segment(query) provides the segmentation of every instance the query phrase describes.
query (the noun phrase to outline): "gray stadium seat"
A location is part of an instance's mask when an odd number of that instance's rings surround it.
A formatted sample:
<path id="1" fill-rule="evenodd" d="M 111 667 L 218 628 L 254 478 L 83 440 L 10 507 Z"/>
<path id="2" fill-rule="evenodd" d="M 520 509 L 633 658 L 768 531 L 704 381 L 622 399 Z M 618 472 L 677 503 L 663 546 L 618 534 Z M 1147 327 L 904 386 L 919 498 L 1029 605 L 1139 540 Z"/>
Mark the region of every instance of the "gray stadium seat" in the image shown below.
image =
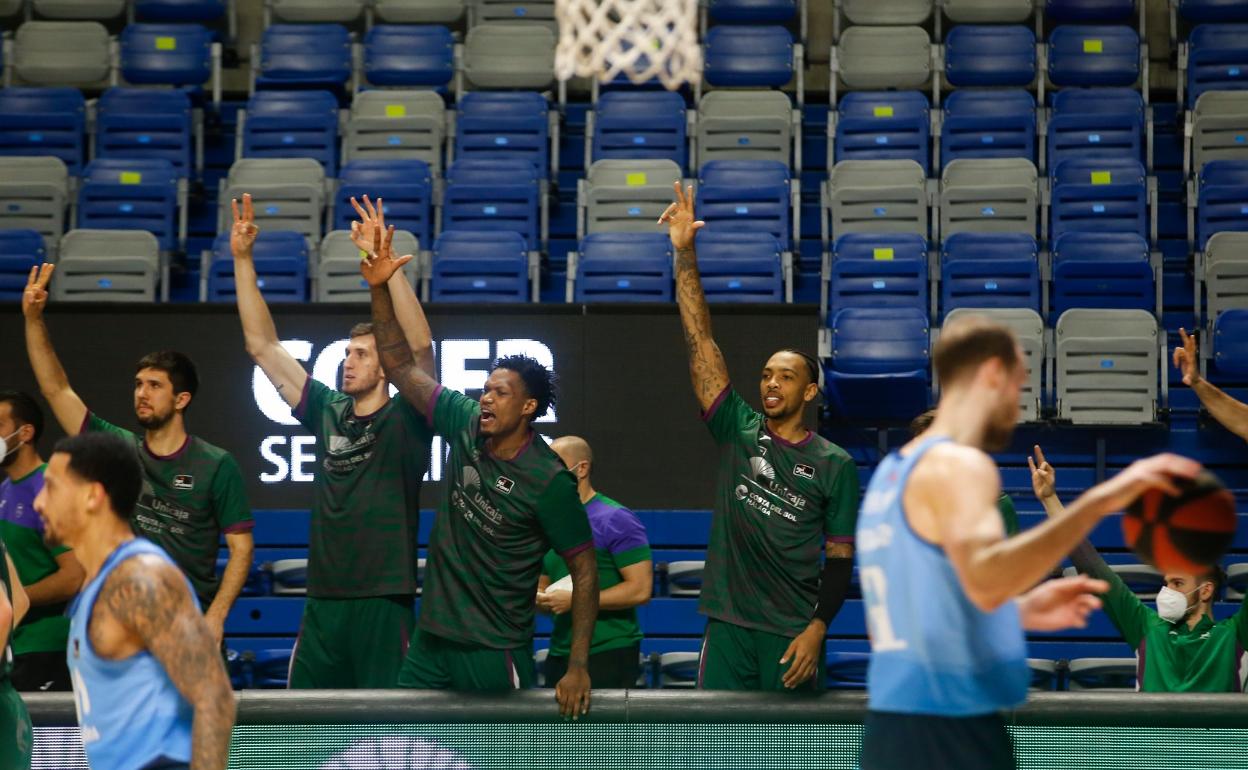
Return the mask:
<path id="1" fill-rule="evenodd" d="M 1058 662 L 1050 659 L 1036 658 L 1027 658 L 1027 664 L 1032 676 L 1033 683 L 1030 689 L 1034 691 L 1047 691 L 1055 689 L 1053 685 L 1058 676 Z M 1035 683 L 1038 678 L 1048 686 L 1040 686 Z"/>
<path id="2" fill-rule="evenodd" d="M 32 9 L 35 15 L 44 19 L 65 20 L 98 20 L 103 21 L 119 18 L 126 10 L 126 0 L 32 0 Z"/>
<path id="3" fill-rule="evenodd" d="M 23 10 L 24 0 L 0 0 L 0 18 L 8 18 L 16 15 Z"/>
<path id="4" fill-rule="evenodd" d="M 266 0 L 265 10 L 272 22 L 297 23 L 341 23 L 348 24 L 360 18 L 367 4 L 366 0 Z"/>
<path id="5" fill-rule="evenodd" d="M 667 565 L 668 587 L 668 595 L 672 597 L 693 597 L 700 596 L 703 572 L 705 567 L 705 560 L 673 561 Z"/>
<path id="6" fill-rule="evenodd" d="M 53 301 L 155 301 L 158 276 L 161 271 L 159 244 L 150 232 L 138 230 L 102 230 L 76 229 L 62 237 L 55 278 L 49 287 Z"/>
<path id="7" fill-rule="evenodd" d="M 350 232 L 345 229 L 328 232 L 321 242 L 319 260 L 315 274 L 314 300 L 318 302 L 370 302 L 369 290 L 360 273 L 360 252 L 351 240 Z M 414 285 L 419 276 L 422 258 L 420 246 L 413 234 L 404 230 L 396 230 L 392 245 L 396 255 L 414 254 L 414 258 L 402 269 Z"/>
<path id="8" fill-rule="evenodd" d="M 1044 322 L 1040 315 L 1029 309 L 1000 308 L 982 309 L 959 308 L 948 312 L 943 323 L 947 324 L 959 317 L 972 314 L 985 316 L 1012 329 L 1017 337 L 1024 353 L 1029 370 L 1028 378 L 1020 394 L 1020 422 L 1035 422 L 1041 418 L 1040 408 L 1042 396 L 1043 370 L 1048 357 Z"/>
<path id="9" fill-rule="evenodd" d="M 1035 237 L 1039 197 L 1036 168 L 1029 160 L 1018 158 L 960 159 L 948 163 L 941 175 L 940 192 L 940 234 L 943 239 L 960 232 L 995 233 L 1025 233 Z"/>
<path id="10" fill-rule="evenodd" d="M 1125 657 L 1121 658 L 1078 658 L 1070 661 L 1068 671 L 1068 688 L 1073 691 L 1093 689 L 1100 691 L 1129 691 L 1137 689 L 1127 683 L 1136 679 L 1138 663 L 1136 658 Z"/>
<path id="11" fill-rule="evenodd" d="M 698 104 L 696 131 L 697 167 L 713 160 L 774 160 L 789 165 L 797 115 L 788 96 L 781 91 L 759 90 L 717 90 L 704 94 Z"/>
<path id="12" fill-rule="evenodd" d="M 925 22 L 932 13 L 933 5 L 932 0 L 838 0 L 843 14 L 850 23 L 857 25 L 919 25 Z"/>
<path id="13" fill-rule="evenodd" d="M 1033 0 L 942 0 L 942 6 L 946 17 L 957 23 L 1015 23 L 1029 21 L 1034 13 Z"/>
<path id="14" fill-rule="evenodd" d="M 578 202 L 583 214 L 578 219 L 578 239 L 589 233 L 604 232 L 656 232 L 656 222 L 673 200 L 673 183 L 682 178 L 679 166 L 671 160 L 599 160 L 592 164 L 583 180 L 579 181 Z"/>
<path id="15" fill-rule="evenodd" d="M 385 23 L 416 24 L 448 24 L 458 21 L 464 13 L 464 0 L 375 0 L 374 12 L 378 21 Z"/>
<path id="16" fill-rule="evenodd" d="M 441 177 L 446 131 L 446 111 L 442 97 L 433 91 L 397 90 L 370 90 L 357 93 L 352 103 L 343 143 L 343 162 L 366 159 L 417 159 L 427 162 L 435 178 Z"/>
<path id="17" fill-rule="evenodd" d="M 276 559 L 271 566 L 273 581 L 272 594 L 277 595 L 307 595 L 306 578 L 308 559 L 304 558 Z"/>
<path id="18" fill-rule="evenodd" d="M 928 32 L 920 27 L 855 26 L 848 29 L 841 35 L 839 45 L 832 51 L 832 65 L 839 74 L 841 82 L 850 89 L 919 89 L 929 82 L 932 66 L 932 50 Z"/>
<path id="19" fill-rule="evenodd" d="M 1059 418 L 1079 424 L 1141 424 L 1155 421 L 1158 403 L 1158 379 L 1161 355 L 1157 322 L 1153 315 L 1142 310 L 1072 309 L 1062 313 L 1055 326 L 1057 404 Z"/>
<path id="20" fill-rule="evenodd" d="M 526 0 L 522 4 L 512 0 L 467 0 L 469 12 L 469 28 L 484 24 L 507 24 L 511 25 L 526 24 L 539 24 L 548 28 L 554 33 L 558 31 L 555 13 L 555 0 Z"/>
<path id="21" fill-rule="evenodd" d="M 1248 232 L 1235 232 L 1226 231 L 1216 233 L 1209 238 L 1204 254 L 1196 256 L 1202 263 L 1197 272 L 1198 278 L 1203 273 L 1206 292 L 1207 316 L 1210 321 L 1216 320 L 1219 314 L 1225 310 L 1239 308 L 1248 308 Z M 1200 307 L 1198 295 L 1196 307 Z"/>
<path id="22" fill-rule="evenodd" d="M 1244 597 L 1248 584 L 1248 563 L 1235 563 L 1227 566 L 1226 571 L 1227 578 L 1226 601 L 1241 601 Z"/>
<path id="23" fill-rule="evenodd" d="M 663 688 L 691 689 L 696 688 L 700 661 L 700 653 L 696 652 L 681 651 L 662 653 L 659 659 L 659 686 Z"/>
<path id="24" fill-rule="evenodd" d="M 256 222 L 262 229 L 295 231 L 307 236 L 314 252 L 321 239 L 321 225 L 326 196 L 323 166 L 318 161 L 308 158 L 273 159 L 255 158 L 243 158 L 232 164 L 219 196 L 219 231 L 225 232 L 232 222 L 231 201 L 234 197 L 241 200 L 243 193 L 252 193 L 254 203 Z"/>
<path id="25" fill-rule="evenodd" d="M 835 164 L 824 187 L 824 242 L 829 243 L 829 217 L 832 232 L 838 236 L 849 233 L 916 233 L 926 238 L 928 234 L 928 209 L 925 174 L 919 164 L 911 160 L 848 160 Z"/>
<path id="26" fill-rule="evenodd" d="M 1248 146 L 1243 141 L 1245 130 L 1248 126 L 1248 91 L 1209 91 L 1198 97 L 1191 116 L 1191 148 L 1192 162 L 1191 171 L 1197 176 L 1205 163 L 1212 160 L 1248 160 Z"/>
<path id="27" fill-rule="evenodd" d="M 474 87 L 485 89 L 544 89 L 553 82 L 555 36 L 553 31 L 543 25 L 483 24 L 470 29 L 465 40 L 463 74 Z"/>
<path id="28" fill-rule="evenodd" d="M 538 650 L 534 653 L 535 675 L 535 687 L 542 688 L 546 686 L 545 665 L 550 652 L 549 648 L 543 648 Z"/>
<path id="29" fill-rule="evenodd" d="M 112 71 L 109 35 L 104 26 L 94 21 L 30 21 L 21 25 L 16 32 L 12 49 L 12 77 L 14 85 L 51 86 L 104 87 L 108 85 Z"/>
<path id="30" fill-rule="evenodd" d="M 70 186 L 67 168 L 59 158 L 48 156 L 0 156 L 0 229 L 34 229 L 44 236 L 47 253 L 51 260 L 55 257 L 65 225 L 67 205 L 70 199 Z"/>

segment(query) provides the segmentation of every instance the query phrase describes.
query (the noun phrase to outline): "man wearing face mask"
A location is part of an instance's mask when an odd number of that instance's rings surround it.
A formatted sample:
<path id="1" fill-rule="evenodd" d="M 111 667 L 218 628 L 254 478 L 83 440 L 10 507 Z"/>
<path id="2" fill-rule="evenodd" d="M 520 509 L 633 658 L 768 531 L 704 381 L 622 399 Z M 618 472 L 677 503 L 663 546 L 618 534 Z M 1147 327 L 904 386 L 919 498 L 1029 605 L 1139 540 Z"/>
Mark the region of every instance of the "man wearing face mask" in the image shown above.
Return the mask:
<path id="1" fill-rule="evenodd" d="M 1133 593 L 1099 555 L 1089 541 L 1085 540 L 1069 556 L 1079 572 L 1110 582 L 1110 590 L 1102 596 L 1104 610 L 1139 658 L 1139 690 L 1146 692 L 1237 692 L 1241 691 L 1239 675 L 1240 650 L 1248 646 L 1248 614 L 1242 605 L 1232 617 L 1219 622 L 1214 620 L 1211 605 L 1226 581 L 1221 568 L 1215 564 L 1204 574 L 1167 573 L 1154 608 L 1150 608 Z M 1055 471 L 1036 445 L 1033 458 L 1029 458 L 1034 493 L 1050 517 L 1061 514 L 1063 507 L 1055 492 Z"/>

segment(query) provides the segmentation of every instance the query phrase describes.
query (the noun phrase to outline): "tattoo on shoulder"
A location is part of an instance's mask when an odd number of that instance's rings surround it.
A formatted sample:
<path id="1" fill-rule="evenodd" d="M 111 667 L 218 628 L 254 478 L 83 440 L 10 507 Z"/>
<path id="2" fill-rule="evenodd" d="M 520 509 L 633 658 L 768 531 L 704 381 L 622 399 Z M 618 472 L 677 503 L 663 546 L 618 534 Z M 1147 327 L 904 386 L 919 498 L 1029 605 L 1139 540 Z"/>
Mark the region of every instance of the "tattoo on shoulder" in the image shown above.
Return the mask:
<path id="1" fill-rule="evenodd" d="M 102 602 L 112 615 L 145 639 L 168 628 L 182 609 L 190 605 L 188 591 L 181 575 L 167 565 L 144 556 L 137 556 L 126 560 L 113 571 L 102 588 L 97 602 Z"/>

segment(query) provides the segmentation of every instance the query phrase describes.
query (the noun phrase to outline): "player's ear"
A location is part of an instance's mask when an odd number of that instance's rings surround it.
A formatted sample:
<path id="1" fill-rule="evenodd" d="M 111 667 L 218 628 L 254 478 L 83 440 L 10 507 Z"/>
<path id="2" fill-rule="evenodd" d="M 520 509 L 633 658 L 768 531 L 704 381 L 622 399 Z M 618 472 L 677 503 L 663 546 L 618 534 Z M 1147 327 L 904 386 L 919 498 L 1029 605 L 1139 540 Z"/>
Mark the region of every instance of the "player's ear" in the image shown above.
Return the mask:
<path id="1" fill-rule="evenodd" d="M 536 399 L 528 398 L 525 401 L 522 407 L 522 416 L 531 416 L 536 412 L 538 403 Z"/>
<path id="2" fill-rule="evenodd" d="M 804 391 L 803 396 L 804 402 L 809 403 L 815 400 L 815 399 L 819 394 L 819 387 L 817 383 L 813 382 L 807 385 Z"/>
<path id="3" fill-rule="evenodd" d="M 192 394 L 188 391 L 179 392 L 175 397 L 174 406 L 177 411 L 184 411 L 189 405 L 192 399 Z"/>

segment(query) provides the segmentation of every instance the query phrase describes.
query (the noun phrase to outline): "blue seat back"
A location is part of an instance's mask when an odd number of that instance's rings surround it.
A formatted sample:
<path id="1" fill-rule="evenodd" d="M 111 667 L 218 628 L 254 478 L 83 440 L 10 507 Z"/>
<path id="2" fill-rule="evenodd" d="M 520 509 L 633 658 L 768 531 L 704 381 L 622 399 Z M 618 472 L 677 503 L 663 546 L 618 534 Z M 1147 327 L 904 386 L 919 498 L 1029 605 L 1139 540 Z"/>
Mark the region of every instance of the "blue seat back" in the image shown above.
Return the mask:
<path id="1" fill-rule="evenodd" d="M 448 27 L 437 25 L 410 25 L 384 24 L 375 26 L 366 34 L 364 42 L 364 74 L 370 84 L 385 86 L 446 86 L 454 76 L 454 39 Z"/>
<path id="2" fill-rule="evenodd" d="M 1248 231 L 1248 161 L 1217 160 L 1205 163 L 1200 172 L 1198 188 L 1197 212 L 1197 245 L 1202 250 L 1206 247 L 1209 237 L 1220 231 Z"/>
<path id="3" fill-rule="evenodd" d="M 430 248 L 432 232 L 432 176 L 428 165 L 423 161 L 412 159 L 369 159 L 349 162 L 343 167 L 335 199 L 332 229 L 349 230 L 357 215 L 349 200 L 354 196 L 360 201 L 365 194 L 373 199 L 382 198 L 387 223 L 397 229 L 410 231 L 417 239 L 422 249 Z"/>
<path id="4" fill-rule="evenodd" d="M 1036 35 L 1030 28 L 1020 25 L 957 25 L 949 32 L 945 45 L 945 75 L 951 84 L 958 87 L 977 86 L 1028 86 L 1036 78 Z"/>
<path id="5" fill-rule="evenodd" d="M 1212 345 L 1213 362 L 1219 375 L 1241 382 L 1248 382 L 1248 309 L 1229 309 L 1220 313 L 1215 321 Z"/>
<path id="6" fill-rule="evenodd" d="M 478 231 L 501 230 L 519 233 L 525 241 L 527 250 L 538 250 L 540 237 L 539 207 L 540 179 L 531 163 L 517 159 L 466 159 L 455 161 L 448 169 L 443 199 L 443 231 L 470 230 Z"/>
<path id="7" fill-rule="evenodd" d="M 84 135 L 86 119 L 86 104 L 82 93 L 78 88 L 58 87 L 10 87 L 0 89 L 0 156 L 55 156 L 65 163 L 70 175 L 75 176 L 81 173 L 84 155 Z"/>
<path id="8" fill-rule="evenodd" d="M 15 302 L 21 301 L 31 268 L 40 265 L 47 260 L 45 241 L 42 235 L 37 231 L 28 229 L 0 229 L 0 301 Z"/>
<path id="9" fill-rule="evenodd" d="M 930 153 L 930 125 L 929 104 L 926 95 L 915 91 L 893 92 L 851 92 L 842 99 L 839 106 L 835 140 L 835 162 L 846 160 L 914 160 L 928 173 Z"/>
<path id="10" fill-rule="evenodd" d="M 124 28 L 119 39 L 121 74 L 125 81 L 132 84 L 199 85 L 209 80 L 212 74 L 211 35 L 205 28 L 197 24 L 131 24 Z"/>
<path id="11" fill-rule="evenodd" d="M 164 159 L 96 159 L 84 169 L 78 204 L 77 227 L 85 229 L 148 230 L 155 236 L 162 250 L 171 250 L 177 247 L 177 195 L 178 177 L 172 165 Z"/>
<path id="12" fill-rule="evenodd" d="M 1186 86 L 1187 90 L 1188 108 L 1192 108 L 1200 95 L 1209 90 L 1240 90 L 1248 88 L 1248 24 L 1230 24 L 1218 23 L 1197 25 L 1189 34 L 1189 56 Z"/>
<path id="13" fill-rule="evenodd" d="M 253 95 L 247 104 L 243 133 L 242 156 L 264 158 L 311 158 L 321 163 L 328 177 L 337 176 L 338 136 L 338 101 L 334 95 L 326 91 L 311 90 L 307 91 L 260 91 Z"/>
<path id="14" fill-rule="evenodd" d="M 833 343 L 832 368 L 838 372 L 852 374 L 898 374 L 927 369 L 929 361 L 929 327 L 926 313 L 913 308 L 848 308 L 838 312 L 832 319 Z"/>
<path id="15" fill-rule="evenodd" d="M 535 92 L 473 92 L 464 95 L 459 102 L 457 115 L 454 154 L 456 159 L 482 157 L 526 160 L 533 164 L 543 179 L 547 178 L 549 166 L 549 107 L 546 98 Z"/>
<path id="16" fill-rule="evenodd" d="M 1136 233 L 1096 232 L 1067 232 L 1056 239 L 1053 246 L 1053 285 L 1051 301 L 1053 318 L 1057 317 L 1070 308 L 1139 309 L 1151 312 L 1155 310 L 1155 284 L 1148 243 Z"/>
<path id="17" fill-rule="evenodd" d="M 795 18 L 798 14 L 798 0 L 710 0 L 707 7 L 709 18 L 716 22 L 736 24 L 784 23 Z"/>
<path id="18" fill-rule="evenodd" d="M 784 302 L 784 288 L 780 242 L 773 236 L 762 232 L 742 232 L 707 230 L 697 235 L 698 263 L 703 289 L 708 302 Z"/>
<path id="19" fill-rule="evenodd" d="M 1049 77 L 1057 86 L 1116 86 L 1131 87 L 1140 77 L 1140 42 L 1137 32 L 1132 27 L 1103 25 L 1066 25 L 1055 28 L 1049 35 Z"/>
<path id="20" fill-rule="evenodd" d="M 1137 161 L 1112 159 L 1100 160 L 1075 158 L 1061 162 L 1055 170 L 1052 195 L 1050 236 L 1054 239 L 1069 231 L 1132 232 L 1146 238 L 1148 224 L 1144 167 Z"/>
<path id="21" fill-rule="evenodd" d="M 1036 162 L 1036 115 L 1034 98 L 1026 91 L 1010 89 L 985 91 L 975 90 L 959 90 L 950 94 L 946 102 L 941 137 L 941 159 L 944 164 L 960 158 L 1007 158 L 1020 157 Z"/>
<path id="22" fill-rule="evenodd" d="M 189 177 L 193 169 L 194 140 L 192 134 L 192 108 L 190 99 L 184 91 L 174 89 L 164 90 L 117 87 L 109 89 L 98 99 L 96 117 L 96 153 L 99 158 L 144 159 L 163 159 L 170 162 L 180 177 Z"/>
<path id="23" fill-rule="evenodd" d="M 779 26 L 718 26 L 710 29 L 705 37 L 704 76 L 707 82 L 716 87 L 781 87 L 787 84 L 794 74 L 793 39 L 788 30 Z"/>
<path id="24" fill-rule="evenodd" d="M 346 28 L 337 24 L 272 24 L 264 30 L 260 46 L 260 73 L 256 80 L 257 87 L 282 87 L 286 85 L 315 85 L 340 86 L 350 77 L 352 66 L 351 41 Z"/>
<path id="25" fill-rule="evenodd" d="M 829 322 L 842 310 L 849 308 L 900 308 L 915 309 L 926 315 L 929 301 L 928 284 L 928 264 L 925 240 L 916 235 L 875 236 L 864 234 L 848 234 L 838 239 L 831 263 L 828 304 L 829 308 Z M 848 238 L 854 242 L 845 243 Z"/>
<path id="26" fill-rule="evenodd" d="M 159 22 L 210 22 L 223 18 L 227 12 L 227 0 L 134 0 L 133 6 L 136 18 L 142 21 Z"/>
<path id="27" fill-rule="evenodd" d="M 1044 12 L 1045 18 L 1059 24 L 1089 22 L 1130 22 L 1136 10 L 1135 0 L 1045 0 Z"/>
<path id="28" fill-rule="evenodd" d="M 430 289 L 432 301 L 457 302 L 525 302 L 529 298 L 528 275 L 528 261 L 525 243 L 518 233 L 499 231 L 475 232 L 471 231 L 450 231 L 442 233 L 435 241 Z"/>
<path id="29" fill-rule="evenodd" d="M 620 91 L 607 92 L 601 96 L 594 111 L 594 129 L 591 160 L 614 159 L 671 159 L 683 169 L 687 168 L 688 148 L 686 106 L 683 98 L 679 93 L 667 91 Z"/>
<path id="30" fill-rule="evenodd" d="M 788 166 L 777 161 L 720 160 L 706 163 L 702 167 L 696 193 L 698 215 L 710 226 L 727 231 L 756 231 L 770 233 L 780 242 L 782 250 L 788 251 L 790 242 L 790 176 Z"/>
<path id="31" fill-rule="evenodd" d="M 253 251 L 258 286 L 265 299 L 271 302 L 305 302 L 308 298 L 307 284 L 309 256 L 309 247 L 306 238 L 298 232 L 262 230 L 257 237 Z M 213 302 L 234 302 L 236 297 L 233 259 L 229 244 L 229 232 L 218 234 L 213 243 L 212 259 L 209 266 L 207 300 Z"/>
<path id="32" fill-rule="evenodd" d="M 1248 7 L 1240 0 L 1178 0 L 1178 11 L 1188 22 L 1199 23 L 1218 21 L 1223 22 L 1248 21 Z"/>
<path id="33" fill-rule="evenodd" d="M 1139 93 L 1131 89 L 1115 88 L 1088 89 L 1072 88 L 1061 91 L 1054 97 L 1052 110 L 1047 129 L 1048 162 L 1051 174 L 1062 161 L 1072 158 L 1122 158 L 1139 161 L 1144 158 L 1145 113 L 1143 99 Z"/>
<path id="34" fill-rule="evenodd" d="M 575 302 L 617 301 L 622 302 L 671 302 L 673 294 L 672 273 L 673 257 L 669 238 L 664 233 L 591 233 L 581 240 L 575 283 Z"/>
<path id="35" fill-rule="evenodd" d="M 961 232 L 948 236 L 942 245 L 941 266 L 941 314 L 960 308 L 1022 308 L 1040 312 L 1042 296 L 1037 242 L 1031 235 L 1022 233 L 983 233 Z"/>

